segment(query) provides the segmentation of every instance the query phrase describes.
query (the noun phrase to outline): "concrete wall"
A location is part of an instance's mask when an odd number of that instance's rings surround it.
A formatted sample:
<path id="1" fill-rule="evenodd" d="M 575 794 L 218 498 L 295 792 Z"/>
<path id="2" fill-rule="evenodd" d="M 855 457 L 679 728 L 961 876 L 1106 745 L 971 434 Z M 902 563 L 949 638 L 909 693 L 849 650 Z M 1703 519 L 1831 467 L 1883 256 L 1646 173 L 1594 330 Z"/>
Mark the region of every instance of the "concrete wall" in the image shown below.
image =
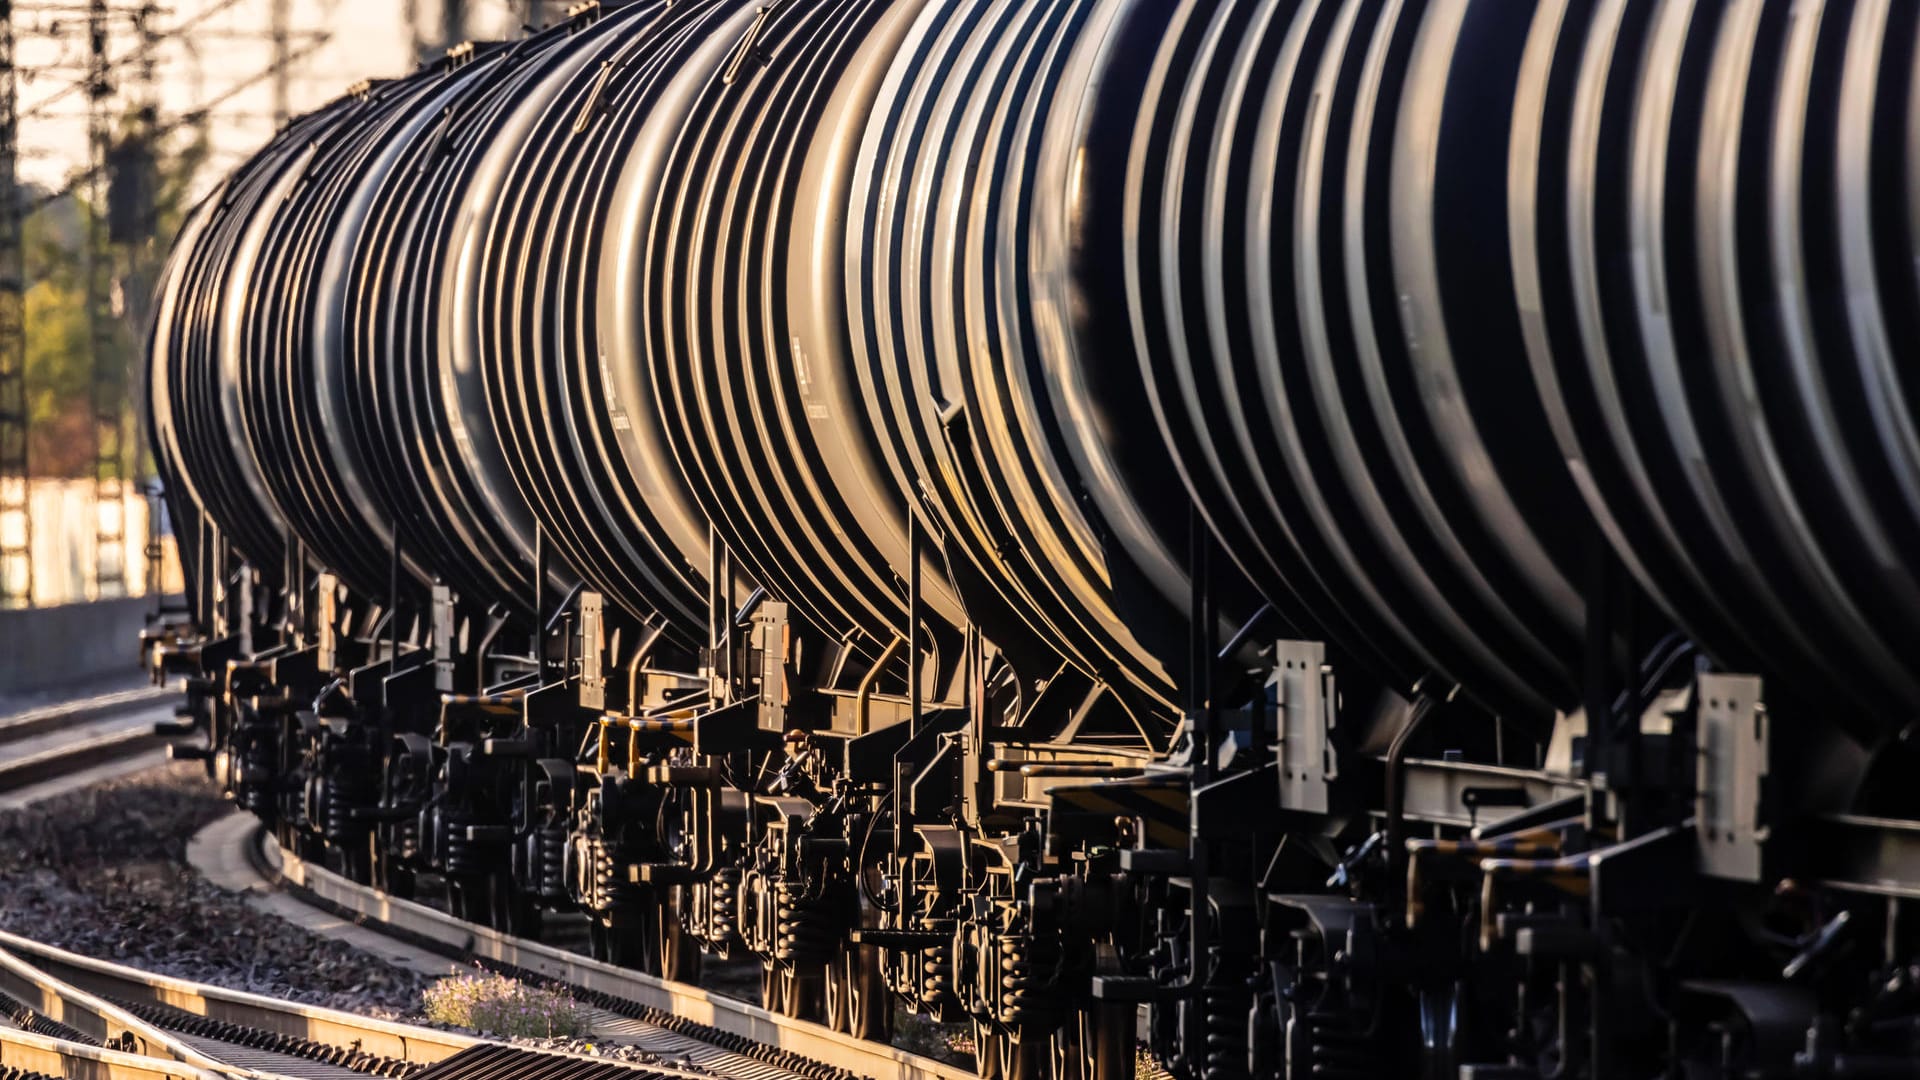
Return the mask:
<path id="1" fill-rule="evenodd" d="M 0 611 L 0 694 L 76 684 L 103 677 L 131 678 L 138 669 L 139 634 L 154 603 L 152 597 L 131 597 L 96 602 Z"/>
<path id="2" fill-rule="evenodd" d="M 152 505 L 146 495 L 130 485 L 119 500 L 98 501 L 94 481 L 40 477 L 30 483 L 31 547 L 34 603 L 44 608 L 87 601 L 96 593 L 96 538 L 103 523 L 111 526 L 116 516 L 124 531 L 123 591 L 128 595 L 147 595 L 148 562 L 142 554 L 149 537 L 149 521 Z M 162 588 L 177 593 L 182 587 L 173 537 L 163 536 Z M 25 589 L 24 580 L 0 581 L 0 594 L 19 596 Z M 3 538 L 18 545 L 18 533 Z M 10 520 L 5 528 L 17 528 Z"/>

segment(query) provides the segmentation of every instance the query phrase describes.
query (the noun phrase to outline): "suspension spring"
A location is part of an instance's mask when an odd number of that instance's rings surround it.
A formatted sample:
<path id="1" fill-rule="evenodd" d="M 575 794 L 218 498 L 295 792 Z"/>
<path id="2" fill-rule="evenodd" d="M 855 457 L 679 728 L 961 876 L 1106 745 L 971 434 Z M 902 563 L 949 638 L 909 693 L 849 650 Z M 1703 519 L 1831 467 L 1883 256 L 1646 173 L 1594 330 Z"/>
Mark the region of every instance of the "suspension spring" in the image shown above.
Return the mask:
<path id="1" fill-rule="evenodd" d="M 944 942 L 921 950 L 921 996 L 923 1004 L 931 1007 L 954 1002 L 954 982 L 951 943 Z"/>
<path id="2" fill-rule="evenodd" d="M 530 869 L 540 895 L 550 899 L 560 899 L 566 896 L 565 854 L 568 837 L 566 830 L 558 826 L 545 826 L 534 831 L 529 850 L 536 864 Z"/>
<path id="3" fill-rule="evenodd" d="M 236 732 L 238 748 L 237 763 L 233 779 L 236 801 L 243 809 L 258 814 L 273 808 L 275 790 L 274 779 L 278 771 L 278 757 L 270 729 L 261 724 L 245 724 Z"/>
<path id="4" fill-rule="evenodd" d="M 1388 1062 L 1379 1051 L 1378 1041 L 1371 1037 L 1355 1017 L 1348 1013 L 1320 1011 L 1307 1014 L 1301 1021 L 1307 1028 L 1305 1043 L 1308 1056 L 1304 1071 L 1295 1067 L 1294 1074 L 1328 1078 L 1332 1080 L 1359 1080 L 1389 1074 Z"/>
<path id="5" fill-rule="evenodd" d="M 310 827 L 311 823 L 307 818 L 305 812 L 305 798 L 303 786 L 297 782 L 287 782 L 280 789 L 273 792 L 273 801 L 277 808 L 277 820 L 292 830 L 299 831 Z M 298 780 L 297 773 L 293 780 Z"/>
<path id="6" fill-rule="evenodd" d="M 738 869 L 730 867 L 716 872 L 709 884 L 709 910 L 710 914 L 708 930 L 709 940 L 716 943 L 730 942 L 737 934 L 739 923 L 739 889 L 740 873 Z"/>
<path id="7" fill-rule="evenodd" d="M 1009 1026 L 1019 1025 L 1037 1019 L 1042 1006 L 1040 985 L 1034 970 L 1032 938 L 1029 934 L 1002 934 L 994 941 L 998 958 L 999 986 L 998 1021 Z"/>
<path id="8" fill-rule="evenodd" d="M 406 817 L 390 823 L 387 827 L 386 846 L 400 858 L 415 858 L 419 856 L 421 831 L 418 815 Z"/>
<path id="9" fill-rule="evenodd" d="M 344 845 L 365 836 L 366 827 L 355 814 L 356 810 L 376 805 L 378 788 L 367 769 L 354 767 L 356 763 L 339 763 L 319 780 L 317 801 L 320 805 L 308 811 L 310 819 L 316 823 L 330 842 Z"/>
<path id="10" fill-rule="evenodd" d="M 640 914 L 651 898 L 644 886 L 634 884 L 627 877 L 625 866 L 617 859 L 603 840 L 597 838 L 591 841 L 592 863 L 592 899 L 594 908 L 607 913 L 618 924 L 625 923 L 627 919 Z"/>
<path id="11" fill-rule="evenodd" d="M 792 964 L 811 964 L 824 963 L 831 958 L 835 937 L 832 914 L 823 898 L 805 898 L 798 883 L 780 882 L 774 887 L 776 911 L 774 955 L 777 960 Z"/>
<path id="12" fill-rule="evenodd" d="M 307 820 L 319 824 L 323 829 L 331 816 L 331 808 L 330 804 L 333 794 L 331 787 L 324 776 L 311 776 L 304 786 L 302 811 Z"/>
<path id="13" fill-rule="evenodd" d="M 484 875 L 499 863 L 489 856 L 485 844 L 468 839 L 468 826 L 476 822 L 458 813 L 444 813 L 439 817 L 445 873 L 452 875 Z"/>
<path id="14" fill-rule="evenodd" d="M 592 864 L 591 890 L 590 895 L 594 909 L 605 911 L 611 909 L 614 889 L 612 857 L 604 842 L 597 837 L 590 841 Z"/>
<path id="15" fill-rule="evenodd" d="M 1248 1036 L 1253 994 L 1237 964 L 1230 964 L 1216 948 L 1212 975 L 1203 989 L 1204 1025 L 1204 1080 L 1246 1080 L 1250 1075 Z M 1310 1070 L 1302 1075 L 1321 1076 L 1319 1072 Z"/>

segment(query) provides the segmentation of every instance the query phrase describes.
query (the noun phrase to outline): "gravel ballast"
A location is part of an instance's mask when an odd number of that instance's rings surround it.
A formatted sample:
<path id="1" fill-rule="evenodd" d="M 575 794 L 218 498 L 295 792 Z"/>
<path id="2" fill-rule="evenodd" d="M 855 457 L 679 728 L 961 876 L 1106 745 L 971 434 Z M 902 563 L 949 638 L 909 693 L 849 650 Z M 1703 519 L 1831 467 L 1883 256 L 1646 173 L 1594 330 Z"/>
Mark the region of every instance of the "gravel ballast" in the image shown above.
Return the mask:
<path id="1" fill-rule="evenodd" d="M 192 981 L 356 1012 L 416 1013 L 426 979 L 258 911 L 198 877 L 185 860 L 187 841 L 201 828 L 232 811 L 197 764 L 180 761 L 0 814 L 0 928 L 70 951 Z"/>

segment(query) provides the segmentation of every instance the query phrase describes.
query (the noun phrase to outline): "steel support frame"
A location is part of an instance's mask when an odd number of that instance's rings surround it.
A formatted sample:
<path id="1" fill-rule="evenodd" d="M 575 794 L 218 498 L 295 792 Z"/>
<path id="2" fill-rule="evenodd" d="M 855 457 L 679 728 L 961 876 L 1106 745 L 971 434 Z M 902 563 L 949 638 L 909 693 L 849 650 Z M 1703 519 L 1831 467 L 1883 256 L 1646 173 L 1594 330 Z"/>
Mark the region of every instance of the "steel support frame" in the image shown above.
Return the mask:
<path id="1" fill-rule="evenodd" d="M 85 305 L 91 363 L 90 397 L 94 457 L 93 470 L 96 525 L 94 598 L 99 599 L 123 594 L 126 586 L 125 493 L 127 481 L 125 404 L 128 372 L 115 347 L 113 300 L 113 252 L 107 217 L 108 161 L 112 140 L 110 60 L 108 44 L 111 13 L 107 0 L 88 0 L 88 73 L 86 86 L 90 164 L 87 180 L 87 233 L 84 255 Z"/>
<path id="2" fill-rule="evenodd" d="M 18 181 L 18 85 L 12 0 L 0 0 L 0 607 L 32 606 L 34 599 L 31 536 L 29 433 L 30 417 L 25 388 L 25 322 L 24 197 Z"/>

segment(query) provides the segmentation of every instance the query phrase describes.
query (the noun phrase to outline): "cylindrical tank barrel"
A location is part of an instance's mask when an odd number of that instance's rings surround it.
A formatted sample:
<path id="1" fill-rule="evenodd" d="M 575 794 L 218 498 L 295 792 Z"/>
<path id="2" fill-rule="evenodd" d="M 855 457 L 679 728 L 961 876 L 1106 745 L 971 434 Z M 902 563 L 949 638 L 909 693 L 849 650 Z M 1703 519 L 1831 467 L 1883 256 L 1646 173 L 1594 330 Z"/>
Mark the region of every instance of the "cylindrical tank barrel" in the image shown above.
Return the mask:
<path id="1" fill-rule="evenodd" d="M 482 47 L 302 117 L 190 216 L 162 282 L 152 338 L 155 442 L 165 476 L 252 561 L 275 564 L 292 544 L 366 591 L 383 589 L 396 538 L 411 574 L 524 613 L 540 534 L 562 585 L 576 575 L 681 648 L 704 646 L 714 545 L 822 635 L 885 672 L 953 670 L 960 628 L 976 627 L 1032 689 L 1072 667 L 1160 744 L 1192 696 L 1198 644 L 1320 638 L 1345 668 L 1403 694 L 1426 678 L 1537 736 L 1558 712 L 1628 707 L 1694 652 L 1765 675 L 1781 694 L 1842 703 L 1843 722 L 1868 735 L 1920 707 L 1911 656 L 1920 633 L 1920 438 L 1910 354 L 1916 342 L 1914 12 L 1903 5 L 1574 4 L 1567 0 L 903 2 L 686 0 L 593 10 L 522 42 Z M 1198 567 L 1219 625 L 1189 633 Z"/>

